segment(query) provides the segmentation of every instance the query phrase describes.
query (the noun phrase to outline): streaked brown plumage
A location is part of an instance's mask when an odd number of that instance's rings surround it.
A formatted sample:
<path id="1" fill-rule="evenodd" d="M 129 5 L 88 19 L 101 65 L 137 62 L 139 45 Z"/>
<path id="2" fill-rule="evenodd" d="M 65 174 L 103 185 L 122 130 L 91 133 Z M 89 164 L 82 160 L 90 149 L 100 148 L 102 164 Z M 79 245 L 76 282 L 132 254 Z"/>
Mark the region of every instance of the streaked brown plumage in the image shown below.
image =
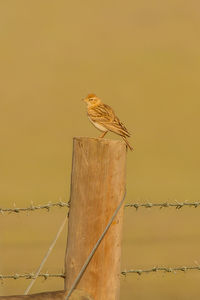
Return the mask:
<path id="1" fill-rule="evenodd" d="M 131 151 L 133 150 L 126 137 L 130 137 L 130 134 L 126 128 L 123 124 L 115 114 L 111 107 L 105 104 L 103 104 L 101 100 L 94 94 L 90 94 L 85 98 L 83 99 L 86 104 L 87 102 L 87 111 L 88 117 L 92 124 L 101 131 L 104 133 L 99 138 L 103 138 L 108 131 L 111 131 L 121 136 Z"/>

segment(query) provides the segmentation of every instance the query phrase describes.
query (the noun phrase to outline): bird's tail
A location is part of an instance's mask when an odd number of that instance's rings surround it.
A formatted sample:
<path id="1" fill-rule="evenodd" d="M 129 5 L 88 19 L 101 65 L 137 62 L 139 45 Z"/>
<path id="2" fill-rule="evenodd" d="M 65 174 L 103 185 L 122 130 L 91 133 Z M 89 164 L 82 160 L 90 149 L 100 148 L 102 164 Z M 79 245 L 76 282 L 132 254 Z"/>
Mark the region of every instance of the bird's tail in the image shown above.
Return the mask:
<path id="1" fill-rule="evenodd" d="M 133 147 L 131 146 L 126 138 L 127 137 L 122 136 L 123 139 L 126 144 L 131 151 L 133 151 Z"/>

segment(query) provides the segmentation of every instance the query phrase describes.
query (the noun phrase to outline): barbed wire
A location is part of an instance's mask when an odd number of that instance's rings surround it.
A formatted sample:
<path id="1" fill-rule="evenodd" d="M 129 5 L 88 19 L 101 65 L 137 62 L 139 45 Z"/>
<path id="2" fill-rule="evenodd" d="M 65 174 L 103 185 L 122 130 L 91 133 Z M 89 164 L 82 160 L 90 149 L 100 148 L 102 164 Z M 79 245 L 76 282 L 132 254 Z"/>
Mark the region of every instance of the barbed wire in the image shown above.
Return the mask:
<path id="1" fill-rule="evenodd" d="M 189 202 L 185 201 L 183 202 L 179 202 L 175 200 L 175 203 L 166 202 L 162 203 L 153 203 L 149 202 L 145 203 L 134 203 L 126 204 L 125 206 L 126 208 L 130 208 L 132 207 L 136 209 L 136 210 L 142 207 L 147 208 L 157 207 L 160 208 L 166 208 L 173 207 L 177 209 L 181 209 L 181 208 L 186 206 L 188 207 L 192 207 L 196 208 L 200 206 L 200 202 Z"/>
<path id="2" fill-rule="evenodd" d="M 176 272 L 186 272 L 196 270 L 200 271 L 200 265 L 196 265 L 198 266 L 190 266 L 170 267 L 164 267 L 166 266 L 160 267 L 155 267 L 148 269 L 133 269 L 125 270 L 121 271 L 121 275 L 125 276 L 128 274 L 134 274 L 141 275 L 145 273 L 154 273 L 159 272 L 172 273 L 176 274 Z M 9 279 L 15 279 L 13 280 L 22 279 L 34 279 L 36 275 L 35 273 L 24 273 L 20 274 L 17 273 L 13 274 L 8 274 L 6 275 L 0 274 L 0 280 Z M 52 273 L 45 272 L 47 273 L 41 273 L 37 276 L 43 278 L 46 280 L 49 278 L 60 278 L 64 279 L 66 274 L 62 273 Z"/>
<path id="3" fill-rule="evenodd" d="M 144 273 L 149 273 L 161 271 L 169 273 L 177 273 L 175 272 L 180 271 L 184 272 L 194 270 L 199 270 L 200 272 L 200 266 L 183 266 L 179 267 L 154 267 L 150 269 L 146 269 L 142 270 L 140 269 L 136 270 L 132 269 L 128 270 L 125 270 L 120 273 L 125 276 L 131 273 L 140 275 Z"/>
<path id="4" fill-rule="evenodd" d="M 35 279 L 36 274 L 34 273 L 26 273 L 20 274 L 16 273 L 14 274 L 8 274 L 6 275 L 0 274 L 0 280 L 7 279 L 15 279 L 15 280 L 23 278 L 26 279 Z M 41 273 L 37 276 L 39 277 L 43 277 L 45 280 L 49 278 L 65 278 L 65 274 L 63 273 L 52 274 L 46 273 Z"/>
<path id="5" fill-rule="evenodd" d="M 180 202 L 177 201 L 170 203 L 171 202 L 155 203 L 148 202 L 144 203 L 131 203 L 125 204 L 125 208 L 134 208 L 137 210 L 140 208 L 151 208 L 156 207 L 161 208 L 159 209 L 173 207 L 177 209 L 180 209 L 184 207 L 191 207 L 196 208 L 200 206 L 200 201 L 194 202 L 186 202 L 188 201 Z M 70 204 L 67 202 L 58 201 L 60 202 L 50 203 L 49 203 L 42 205 L 35 205 L 31 204 L 30 206 L 26 207 L 22 207 L 4 208 L 0 208 L 0 212 L 1 214 L 6 213 L 14 213 L 27 212 L 31 212 L 39 210 L 45 210 L 50 211 L 51 208 L 59 207 L 61 208 L 65 207 L 69 208 Z"/>
<path id="6" fill-rule="evenodd" d="M 29 207 L 25 207 L 17 208 L 19 207 L 7 208 L 0 208 L 0 213 L 2 214 L 6 212 L 9 213 L 14 213 L 27 212 L 39 210 L 45 210 L 50 211 L 51 208 L 58 207 L 62 208 L 65 207 L 69 207 L 69 203 L 60 201 L 58 202 L 53 203 L 49 203 L 42 205 L 33 205 L 32 203 Z"/>

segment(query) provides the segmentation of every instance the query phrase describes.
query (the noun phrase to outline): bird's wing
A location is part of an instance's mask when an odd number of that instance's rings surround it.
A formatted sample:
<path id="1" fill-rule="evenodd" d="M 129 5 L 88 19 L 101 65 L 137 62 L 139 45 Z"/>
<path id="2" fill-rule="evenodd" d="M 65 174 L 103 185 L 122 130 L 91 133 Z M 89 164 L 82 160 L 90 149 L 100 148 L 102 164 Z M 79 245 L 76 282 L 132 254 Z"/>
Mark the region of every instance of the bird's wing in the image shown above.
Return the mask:
<path id="1" fill-rule="evenodd" d="M 123 124 L 118 118 L 118 117 L 115 116 L 114 120 L 113 121 L 108 123 L 104 123 L 104 126 L 109 130 L 113 132 L 122 136 L 125 136 L 130 137 L 130 134 L 126 128 Z"/>
<path id="2" fill-rule="evenodd" d="M 115 114 L 111 107 L 105 104 L 102 105 L 99 105 L 95 107 L 88 109 L 88 115 L 93 122 L 96 122 L 102 125 L 110 131 L 111 131 L 120 135 L 129 137 L 131 135 L 123 124 L 118 118 Z"/>
<path id="3" fill-rule="evenodd" d="M 109 130 L 124 136 L 124 135 L 128 137 L 130 137 L 130 134 L 127 129 L 124 125 L 119 119 L 116 115 L 114 121 L 110 124 L 109 125 L 110 129 L 109 127 Z"/>
<path id="4" fill-rule="evenodd" d="M 115 116 L 114 112 L 111 107 L 108 107 L 110 106 L 103 104 L 105 105 L 100 105 L 93 107 L 89 108 L 88 111 L 88 115 L 93 122 L 101 123 L 105 124 L 104 123 L 112 122 L 114 120 Z"/>

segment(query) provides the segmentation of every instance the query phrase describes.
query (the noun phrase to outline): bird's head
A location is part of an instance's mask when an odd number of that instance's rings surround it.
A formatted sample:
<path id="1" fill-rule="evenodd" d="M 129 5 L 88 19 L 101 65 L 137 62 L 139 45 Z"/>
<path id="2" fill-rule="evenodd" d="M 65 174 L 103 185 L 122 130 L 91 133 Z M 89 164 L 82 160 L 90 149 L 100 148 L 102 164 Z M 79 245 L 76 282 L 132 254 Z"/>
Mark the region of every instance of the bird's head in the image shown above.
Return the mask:
<path id="1" fill-rule="evenodd" d="M 101 100 L 94 94 L 88 94 L 87 97 L 86 96 L 83 100 L 87 105 L 89 107 L 95 106 L 101 103 Z"/>

